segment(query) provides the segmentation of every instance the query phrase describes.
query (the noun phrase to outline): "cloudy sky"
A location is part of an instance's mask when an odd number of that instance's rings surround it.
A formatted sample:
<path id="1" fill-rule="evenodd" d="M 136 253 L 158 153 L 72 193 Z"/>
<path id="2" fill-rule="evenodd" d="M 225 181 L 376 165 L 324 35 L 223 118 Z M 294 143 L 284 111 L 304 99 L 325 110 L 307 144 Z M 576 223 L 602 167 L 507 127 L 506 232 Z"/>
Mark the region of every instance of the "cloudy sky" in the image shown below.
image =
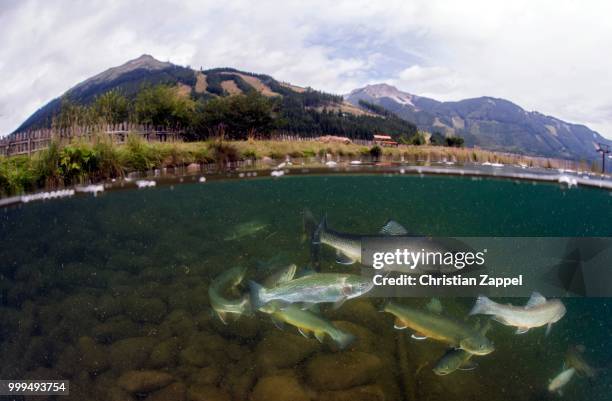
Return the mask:
<path id="1" fill-rule="evenodd" d="M 444 100 L 453 100 L 484 95 L 507 98 L 529 110 L 536 110 L 573 122 L 584 123 L 612 139 L 612 25 L 610 21 L 612 2 L 591 0 L 579 1 L 410 0 L 256 1 L 72 1 L 0 0 L 0 135 L 9 133 L 34 111 L 75 84 L 105 69 L 147 53 L 163 61 L 205 68 L 228 66 L 271 75 L 281 80 L 341 94 L 369 83 L 386 82 L 408 92 Z"/>

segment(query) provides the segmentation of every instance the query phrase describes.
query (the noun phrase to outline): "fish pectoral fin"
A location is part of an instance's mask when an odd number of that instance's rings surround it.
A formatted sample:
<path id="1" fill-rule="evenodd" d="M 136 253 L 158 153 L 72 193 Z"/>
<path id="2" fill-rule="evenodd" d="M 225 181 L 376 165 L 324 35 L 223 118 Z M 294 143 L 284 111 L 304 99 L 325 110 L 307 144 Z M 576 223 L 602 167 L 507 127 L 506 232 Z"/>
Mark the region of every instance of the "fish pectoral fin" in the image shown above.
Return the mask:
<path id="1" fill-rule="evenodd" d="M 280 320 L 273 316 L 271 316 L 271 319 L 273 323 L 275 326 L 276 327 L 281 330 L 284 330 L 285 324 L 284 326 L 284 322 Z"/>
<path id="2" fill-rule="evenodd" d="M 336 251 L 336 261 L 338 264 L 347 265 L 351 265 L 355 263 L 357 261 L 340 251 Z"/>
<path id="3" fill-rule="evenodd" d="M 315 338 L 321 343 L 323 343 L 325 337 L 325 333 L 320 331 L 315 331 L 314 334 Z"/>
<path id="4" fill-rule="evenodd" d="M 379 232 L 381 235 L 394 236 L 408 235 L 408 230 L 399 223 L 393 220 L 388 220 Z"/>
<path id="5" fill-rule="evenodd" d="M 226 325 L 228 324 L 227 319 L 227 314 L 224 312 L 222 312 L 216 311 L 216 313 L 219 318 L 224 325 Z"/>
<path id="6" fill-rule="evenodd" d="M 524 308 L 527 309 L 540 305 L 544 304 L 546 303 L 546 299 L 543 295 L 538 292 L 533 292 L 527 303 Z"/>
<path id="7" fill-rule="evenodd" d="M 418 333 L 414 333 L 410 336 L 415 340 L 426 340 L 428 337 L 422 334 Z"/>
<path id="8" fill-rule="evenodd" d="M 549 323 L 546 330 L 545 335 L 546 336 L 548 336 L 550 334 L 552 327 L 552 323 Z"/>
<path id="9" fill-rule="evenodd" d="M 334 302 L 333 307 L 334 311 L 335 310 L 339 309 L 346 301 L 348 299 L 345 297 L 338 300 L 339 301 Z"/>
<path id="10" fill-rule="evenodd" d="M 311 312 L 319 314 L 320 313 L 320 309 L 319 304 L 313 303 L 302 303 L 300 309 L 305 310 L 307 310 Z"/>
<path id="11" fill-rule="evenodd" d="M 478 366 L 479 365 L 475 362 L 471 360 L 469 360 L 465 362 L 458 368 L 459 370 L 468 371 L 476 369 Z"/>
<path id="12" fill-rule="evenodd" d="M 403 322 L 400 319 L 396 318 L 394 324 L 394 328 L 398 330 L 403 330 L 407 328 L 407 325 Z"/>
<path id="13" fill-rule="evenodd" d="M 310 338 L 310 333 L 307 329 L 299 328 L 298 326 L 298 331 L 300 334 L 306 338 Z"/>
<path id="14" fill-rule="evenodd" d="M 504 318 L 500 316 L 492 316 L 492 318 L 491 319 L 505 325 L 510 326 L 512 325 Z"/>
<path id="15" fill-rule="evenodd" d="M 515 333 L 516 334 L 523 334 L 528 332 L 529 330 L 529 328 L 522 327 L 518 327 Z"/>

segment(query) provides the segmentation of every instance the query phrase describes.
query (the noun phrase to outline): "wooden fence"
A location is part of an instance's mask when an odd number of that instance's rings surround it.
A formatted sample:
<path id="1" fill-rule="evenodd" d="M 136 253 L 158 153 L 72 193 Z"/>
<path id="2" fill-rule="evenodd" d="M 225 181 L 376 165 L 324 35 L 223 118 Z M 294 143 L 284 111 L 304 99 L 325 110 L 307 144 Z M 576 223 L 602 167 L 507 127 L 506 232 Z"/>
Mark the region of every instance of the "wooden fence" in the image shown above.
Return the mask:
<path id="1" fill-rule="evenodd" d="M 53 140 L 63 143 L 67 143 L 75 139 L 90 141 L 101 136 L 106 136 L 115 143 L 121 144 L 126 141 L 128 134 L 141 136 L 144 140 L 154 142 L 173 142 L 181 140 L 182 131 L 158 126 L 127 123 L 113 124 L 82 127 L 78 126 L 65 128 L 50 128 L 34 129 L 10 134 L 0 140 L 0 155 L 7 156 L 25 154 L 30 154 L 48 147 Z"/>

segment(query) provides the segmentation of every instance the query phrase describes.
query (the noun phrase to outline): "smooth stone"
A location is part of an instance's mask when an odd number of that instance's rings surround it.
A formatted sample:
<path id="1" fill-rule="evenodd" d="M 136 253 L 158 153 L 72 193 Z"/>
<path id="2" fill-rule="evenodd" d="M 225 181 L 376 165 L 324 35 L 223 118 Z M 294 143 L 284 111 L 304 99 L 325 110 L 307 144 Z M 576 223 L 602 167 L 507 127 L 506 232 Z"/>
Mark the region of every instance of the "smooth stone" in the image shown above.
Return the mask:
<path id="1" fill-rule="evenodd" d="M 181 364 L 185 364 L 203 367 L 211 365 L 223 365 L 228 360 L 225 352 L 226 346 L 226 342 L 221 336 L 212 334 L 202 333 L 198 333 L 191 336 L 188 342 L 188 346 L 180 352 L 179 359 Z"/>
<path id="2" fill-rule="evenodd" d="M 314 388 L 318 390 L 339 390 L 367 384 L 374 382 L 378 377 L 383 366 L 382 360 L 377 355 L 356 351 L 350 351 L 331 354 L 317 354 L 308 361 L 306 367 L 306 375 L 308 383 Z"/>
<path id="3" fill-rule="evenodd" d="M 375 385 L 370 385 L 354 387 L 347 390 L 325 391 L 318 394 L 317 401 L 385 401 L 386 397 L 384 392 L 379 385 L 373 384 Z"/>
<path id="4" fill-rule="evenodd" d="M 190 379 L 194 384 L 205 385 L 217 385 L 221 377 L 221 372 L 217 367 L 213 366 L 208 366 L 198 370 L 197 372 L 191 375 Z"/>
<path id="5" fill-rule="evenodd" d="M 188 395 L 188 401 L 231 401 L 230 395 L 225 391 L 215 386 L 211 385 L 194 385 L 189 388 Z"/>
<path id="6" fill-rule="evenodd" d="M 180 339 L 176 337 L 173 337 L 156 344 L 153 348 L 150 355 L 148 365 L 153 368 L 158 368 L 171 367 L 176 365 L 178 359 Z"/>
<path id="7" fill-rule="evenodd" d="M 78 349 L 83 367 L 90 373 L 94 373 L 101 372 L 109 368 L 110 364 L 108 350 L 104 346 L 97 344 L 93 338 L 89 337 L 81 337 L 78 341 Z"/>
<path id="8" fill-rule="evenodd" d="M 94 312 L 97 318 L 101 321 L 105 321 L 108 319 L 123 313 L 123 307 L 120 298 L 107 295 L 102 295 L 98 300 L 97 304 L 94 308 Z"/>
<path id="9" fill-rule="evenodd" d="M 122 339 L 136 336 L 139 332 L 137 325 L 131 320 L 124 316 L 117 316 L 109 319 L 105 322 L 95 326 L 92 330 L 92 335 L 97 340 L 104 343 L 110 343 Z"/>
<path id="10" fill-rule="evenodd" d="M 168 373 L 154 370 L 141 370 L 137 371 L 129 371 L 124 373 L 118 378 L 117 383 L 120 387 L 132 394 L 139 393 L 148 393 L 162 388 L 174 381 L 174 377 Z"/>
<path id="11" fill-rule="evenodd" d="M 161 323 L 167 312 L 167 308 L 165 303 L 159 299 L 149 298 L 130 297 L 125 299 L 123 303 L 126 314 L 136 323 Z"/>
<path id="12" fill-rule="evenodd" d="M 154 338 L 144 337 L 133 337 L 120 340 L 112 344 L 109 348 L 110 362 L 113 369 L 118 372 L 137 369 L 143 367 L 146 362 L 155 343 Z"/>
<path id="13" fill-rule="evenodd" d="M 160 390 L 154 392 L 145 398 L 146 401 L 185 401 L 187 398 L 187 388 L 183 383 L 179 382 L 175 382 L 167 386 Z"/>
<path id="14" fill-rule="evenodd" d="M 285 376 L 268 376 L 259 379 L 251 395 L 251 401 L 310 401 L 311 398 L 304 388 L 300 384 L 296 378 Z"/>
<path id="15" fill-rule="evenodd" d="M 256 348 L 256 366 L 264 372 L 276 369 L 292 367 L 305 359 L 321 348 L 320 344 L 317 340 L 304 338 L 303 336 L 289 333 L 274 328 L 273 330 L 268 332 L 263 340 L 259 342 Z"/>

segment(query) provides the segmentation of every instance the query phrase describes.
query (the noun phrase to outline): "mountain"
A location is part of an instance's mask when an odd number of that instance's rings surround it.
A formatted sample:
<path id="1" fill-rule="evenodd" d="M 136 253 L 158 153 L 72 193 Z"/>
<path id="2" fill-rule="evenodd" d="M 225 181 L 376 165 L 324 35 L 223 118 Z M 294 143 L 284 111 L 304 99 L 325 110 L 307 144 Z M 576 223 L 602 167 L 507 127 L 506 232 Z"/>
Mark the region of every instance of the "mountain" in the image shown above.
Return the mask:
<path id="1" fill-rule="evenodd" d="M 596 132 L 583 125 L 568 123 L 559 119 L 533 111 L 527 111 L 507 100 L 489 97 L 482 97 L 450 102 L 444 102 L 403 92 L 388 84 L 375 84 L 354 90 L 344 97 L 349 103 L 367 109 L 372 109 L 372 104 L 383 107 L 402 118 L 415 123 L 420 129 L 432 133 L 437 131 L 447 136 L 458 135 L 464 138 L 468 146 L 478 146 L 486 149 L 540 156 L 575 159 L 593 160 L 599 157 L 596 149 L 598 142 L 612 145 L 612 141 L 606 139 Z"/>
<path id="2" fill-rule="evenodd" d="M 111 90 L 116 90 L 132 100 L 145 85 L 165 84 L 175 86 L 182 95 L 204 102 L 219 96 L 226 96 L 248 92 L 254 90 L 268 97 L 278 97 L 280 106 L 281 130 L 297 135 L 310 136 L 325 134 L 342 135 L 357 138 L 369 138 L 377 132 L 388 132 L 395 136 L 416 134 L 417 130 L 415 125 L 388 113 L 378 114 L 355 106 L 345 101 L 342 96 L 330 94 L 281 82 L 267 75 L 241 71 L 231 68 L 217 68 L 206 70 L 197 70 L 160 61 L 149 55 L 143 55 L 120 66 L 111 68 L 80 83 L 70 89 L 59 98 L 52 100 L 24 121 L 15 132 L 27 131 L 34 128 L 51 126 L 54 117 L 59 113 L 64 97 L 75 103 L 85 105 L 92 103 L 97 97 Z"/>

